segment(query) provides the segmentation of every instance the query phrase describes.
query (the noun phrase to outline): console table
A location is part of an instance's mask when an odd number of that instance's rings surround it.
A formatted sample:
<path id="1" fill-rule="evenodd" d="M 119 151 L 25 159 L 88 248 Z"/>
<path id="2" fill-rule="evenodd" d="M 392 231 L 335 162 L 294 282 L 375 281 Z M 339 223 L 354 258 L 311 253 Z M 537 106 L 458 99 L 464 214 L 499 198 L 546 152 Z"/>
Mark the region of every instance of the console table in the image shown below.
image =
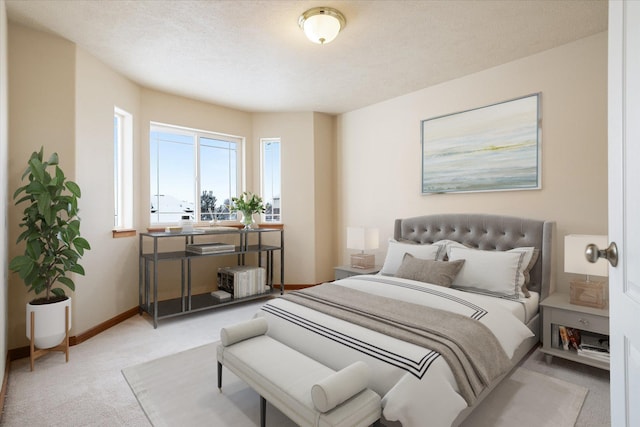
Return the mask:
<path id="1" fill-rule="evenodd" d="M 280 251 L 280 294 L 284 293 L 284 230 L 280 228 L 239 229 L 228 227 L 212 227 L 210 228 L 197 228 L 192 231 L 172 232 L 155 232 L 139 233 L 139 313 L 145 312 L 152 316 L 154 328 L 157 328 L 158 320 L 160 319 L 228 305 L 255 299 L 270 297 L 274 289 L 274 252 Z M 191 264 L 193 260 L 226 255 L 237 255 L 237 265 L 245 265 L 245 255 L 252 253 L 258 254 L 258 268 L 264 265 L 266 272 L 266 284 L 270 289 L 265 292 L 241 298 L 232 298 L 226 301 L 221 301 L 213 297 L 210 292 L 199 294 L 192 294 L 191 285 Z M 179 261 L 181 265 L 181 297 L 158 301 L 158 266 L 160 262 Z M 199 254 L 187 251 L 185 246 L 196 243 L 213 243 L 212 236 L 232 235 L 238 241 L 233 250 L 223 252 Z M 184 238 L 184 249 L 177 251 L 160 251 L 159 246 L 160 240 Z M 279 245 L 268 245 L 263 243 L 263 235 L 274 233 L 279 234 Z M 144 239 L 152 239 L 153 251 L 144 252 Z"/>

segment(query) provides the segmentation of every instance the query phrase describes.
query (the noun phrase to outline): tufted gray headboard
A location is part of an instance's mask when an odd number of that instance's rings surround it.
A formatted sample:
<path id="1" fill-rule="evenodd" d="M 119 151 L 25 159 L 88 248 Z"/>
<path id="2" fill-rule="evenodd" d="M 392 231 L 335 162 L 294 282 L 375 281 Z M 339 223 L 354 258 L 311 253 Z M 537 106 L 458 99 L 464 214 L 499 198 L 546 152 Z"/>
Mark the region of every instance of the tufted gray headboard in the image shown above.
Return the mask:
<path id="1" fill-rule="evenodd" d="M 555 262 L 553 250 L 554 244 L 555 222 L 515 217 L 486 214 L 437 214 L 395 220 L 394 236 L 395 240 L 406 240 L 424 244 L 428 244 L 445 239 L 457 241 L 471 247 L 486 250 L 508 250 L 518 247 L 532 246 L 538 248 L 540 252 L 538 259 L 531 272 L 531 281 L 528 288 L 539 293 L 541 300 L 548 296 L 554 279 Z"/>

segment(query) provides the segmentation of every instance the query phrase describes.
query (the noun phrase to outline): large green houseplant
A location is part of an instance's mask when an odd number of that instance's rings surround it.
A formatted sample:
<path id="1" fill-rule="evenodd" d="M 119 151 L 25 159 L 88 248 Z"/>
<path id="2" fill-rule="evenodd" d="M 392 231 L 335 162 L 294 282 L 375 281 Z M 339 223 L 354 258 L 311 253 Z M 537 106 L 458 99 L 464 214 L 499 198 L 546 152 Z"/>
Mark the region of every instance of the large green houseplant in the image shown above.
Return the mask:
<path id="1" fill-rule="evenodd" d="M 10 270 L 18 273 L 30 292 L 35 293 L 35 298 L 28 304 L 27 315 L 27 336 L 29 336 L 29 305 L 34 306 L 49 305 L 60 302 L 66 302 L 70 306 L 70 298 L 66 296 L 64 289 L 55 285 L 62 284 L 73 292 L 76 286 L 68 273 L 85 274 L 84 268 L 78 263 L 85 251 L 90 249 L 89 242 L 80 235 L 80 219 L 78 215 L 78 200 L 81 195 L 81 190 L 75 182 L 67 180 L 60 167 L 57 153 L 53 153 L 46 162 L 42 147 L 39 152 L 33 152 L 29 159 L 27 168 L 22 176 L 22 180 L 27 182 L 15 191 L 13 196 L 16 206 L 26 203 L 20 225 L 23 230 L 17 239 L 17 243 L 25 241 L 25 253 L 12 259 L 9 266 Z M 43 348 L 50 346 L 47 341 L 37 346 Z M 43 324 L 50 321 L 36 321 L 36 327 Z"/>

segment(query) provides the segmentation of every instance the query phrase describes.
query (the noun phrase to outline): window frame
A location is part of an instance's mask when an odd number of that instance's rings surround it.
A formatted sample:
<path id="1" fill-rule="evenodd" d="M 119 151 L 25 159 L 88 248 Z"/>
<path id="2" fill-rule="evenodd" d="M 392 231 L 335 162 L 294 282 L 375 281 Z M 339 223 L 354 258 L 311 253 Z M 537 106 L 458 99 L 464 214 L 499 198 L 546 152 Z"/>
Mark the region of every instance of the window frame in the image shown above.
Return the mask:
<path id="1" fill-rule="evenodd" d="M 280 137 L 266 137 L 264 138 L 260 138 L 260 181 L 261 193 L 264 199 L 266 193 L 265 189 L 266 181 L 265 176 L 266 170 L 265 163 L 266 161 L 265 148 L 267 144 L 277 142 L 279 146 L 278 153 L 279 175 L 279 203 L 279 214 L 271 213 L 272 217 L 277 215 L 278 219 L 276 220 L 269 220 L 266 213 L 261 214 L 264 222 L 275 224 L 276 223 L 282 223 L 282 141 Z M 274 205 L 272 202 L 272 210 Z"/>
<path id="2" fill-rule="evenodd" d="M 210 139 L 224 141 L 236 144 L 236 151 L 235 180 L 236 182 L 235 195 L 230 195 L 229 200 L 242 192 L 244 187 L 245 165 L 244 157 L 246 138 L 242 136 L 182 126 L 159 122 L 151 121 L 149 127 L 149 136 L 148 143 L 151 150 L 151 136 L 154 131 L 166 132 L 176 134 L 191 136 L 194 138 L 194 169 L 193 184 L 194 206 L 193 219 L 196 224 L 207 222 L 201 219 L 202 214 L 201 210 L 200 201 L 202 192 L 200 150 L 201 150 L 200 138 Z M 151 219 L 153 214 L 149 212 L 149 222 L 151 226 L 156 226 L 175 225 L 180 221 L 159 221 L 155 222 Z M 149 202 L 153 197 L 151 193 L 151 167 L 149 173 Z M 229 215 L 228 220 L 233 221 L 235 216 L 235 212 Z M 149 161 L 151 158 L 151 152 L 149 152 Z"/>
<path id="3" fill-rule="evenodd" d="M 114 166 L 114 217 L 113 230 L 130 230 L 134 228 L 134 205 L 133 182 L 133 115 L 120 107 L 114 105 Z"/>

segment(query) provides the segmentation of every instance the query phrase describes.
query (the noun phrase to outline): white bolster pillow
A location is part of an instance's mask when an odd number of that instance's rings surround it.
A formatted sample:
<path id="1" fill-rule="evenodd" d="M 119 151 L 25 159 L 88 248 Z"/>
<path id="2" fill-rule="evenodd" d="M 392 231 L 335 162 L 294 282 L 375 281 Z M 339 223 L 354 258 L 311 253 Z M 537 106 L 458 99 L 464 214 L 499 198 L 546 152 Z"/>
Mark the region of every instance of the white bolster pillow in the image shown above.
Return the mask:
<path id="1" fill-rule="evenodd" d="M 266 319 L 262 317 L 258 317 L 229 327 L 222 328 L 220 333 L 222 345 L 226 347 L 238 342 L 257 336 L 264 335 L 268 329 L 268 325 Z"/>
<path id="2" fill-rule="evenodd" d="M 345 401 L 367 388 L 369 375 L 369 366 L 362 361 L 358 361 L 330 375 L 312 386 L 311 393 L 313 402 L 316 409 L 322 413 L 328 412 Z"/>

